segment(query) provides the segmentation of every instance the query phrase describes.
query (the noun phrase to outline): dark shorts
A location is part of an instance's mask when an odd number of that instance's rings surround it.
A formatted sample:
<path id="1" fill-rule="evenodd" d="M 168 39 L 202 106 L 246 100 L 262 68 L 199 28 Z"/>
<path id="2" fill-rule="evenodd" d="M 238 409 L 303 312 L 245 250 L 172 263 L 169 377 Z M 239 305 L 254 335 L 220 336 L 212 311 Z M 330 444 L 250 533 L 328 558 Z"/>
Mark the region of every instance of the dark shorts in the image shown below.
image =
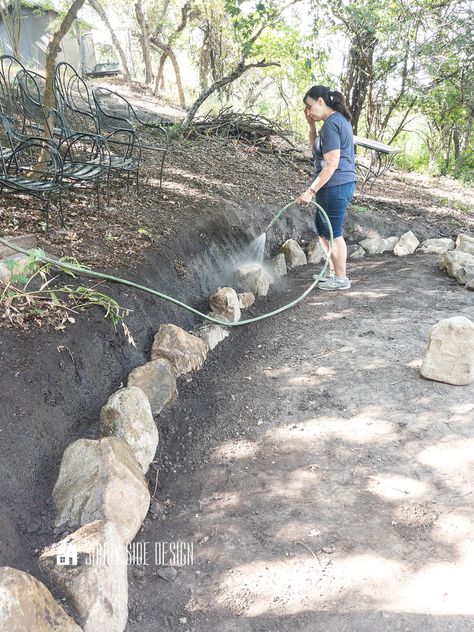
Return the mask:
<path id="1" fill-rule="evenodd" d="M 325 187 L 321 189 L 317 192 L 315 200 L 324 210 L 328 216 L 331 224 L 334 238 L 342 236 L 343 232 L 343 224 L 347 208 L 355 189 L 355 182 Z M 319 235 L 327 239 L 330 238 L 327 222 L 321 212 L 317 212 L 316 217 L 316 228 Z"/>

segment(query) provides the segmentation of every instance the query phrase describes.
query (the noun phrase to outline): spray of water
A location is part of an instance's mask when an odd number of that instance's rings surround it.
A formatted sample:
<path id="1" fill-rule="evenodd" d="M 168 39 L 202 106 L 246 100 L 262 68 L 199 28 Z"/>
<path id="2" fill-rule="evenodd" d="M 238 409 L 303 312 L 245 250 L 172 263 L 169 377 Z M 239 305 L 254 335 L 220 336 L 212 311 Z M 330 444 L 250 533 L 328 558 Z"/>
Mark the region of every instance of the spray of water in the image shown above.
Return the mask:
<path id="1" fill-rule="evenodd" d="M 247 259 L 254 262 L 262 263 L 264 258 L 264 253 L 266 241 L 266 233 L 262 233 L 251 242 L 246 253 Z"/>

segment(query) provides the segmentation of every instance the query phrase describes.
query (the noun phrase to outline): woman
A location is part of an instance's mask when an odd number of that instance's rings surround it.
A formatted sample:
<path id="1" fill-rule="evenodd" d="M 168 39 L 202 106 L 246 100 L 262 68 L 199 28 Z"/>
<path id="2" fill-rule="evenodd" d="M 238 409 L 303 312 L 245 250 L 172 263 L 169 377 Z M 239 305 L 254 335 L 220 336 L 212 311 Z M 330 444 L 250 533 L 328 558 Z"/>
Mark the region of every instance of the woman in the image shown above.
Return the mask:
<path id="1" fill-rule="evenodd" d="M 326 276 L 317 286 L 323 290 L 345 290 L 350 288 L 350 282 L 346 274 L 347 249 L 342 230 L 347 207 L 353 195 L 356 181 L 354 148 L 352 128 L 350 122 L 351 116 L 345 104 L 343 95 L 324 86 L 318 85 L 309 89 L 303 100 L 305 105 L 305 114 L 309 127 L 309 142 L 312 147 L 315 171 L 311 185 L 298 199 L 299 204 L 305 206 L 316 196 L 315 200 L 325 211 L 329 218 L 332 228 L 334 240 L 329 269 Z M 330 234 L 324 218 L 317 212 L 316 219 L 316 226 L 322 246 L 328 252 Z M 318 136 L 316 130 L 315 123 L 320 121 L 324 121 Z"/>

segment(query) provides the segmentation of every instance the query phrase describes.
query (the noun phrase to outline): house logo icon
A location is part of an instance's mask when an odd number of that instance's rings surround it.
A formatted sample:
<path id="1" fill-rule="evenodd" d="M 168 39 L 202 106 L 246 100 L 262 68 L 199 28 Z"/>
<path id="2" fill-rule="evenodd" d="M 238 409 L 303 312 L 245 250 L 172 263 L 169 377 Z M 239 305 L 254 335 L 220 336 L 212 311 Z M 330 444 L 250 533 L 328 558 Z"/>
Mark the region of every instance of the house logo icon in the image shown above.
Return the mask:
<path id="1" fill-rule="evenodd" d="M 59 550 L 56 556 L 56 565 L 63 566 L 77 566 L 77 549 L 75 543 L 68 543 L 70 544 L 65 544 L 61 550 Z"/>

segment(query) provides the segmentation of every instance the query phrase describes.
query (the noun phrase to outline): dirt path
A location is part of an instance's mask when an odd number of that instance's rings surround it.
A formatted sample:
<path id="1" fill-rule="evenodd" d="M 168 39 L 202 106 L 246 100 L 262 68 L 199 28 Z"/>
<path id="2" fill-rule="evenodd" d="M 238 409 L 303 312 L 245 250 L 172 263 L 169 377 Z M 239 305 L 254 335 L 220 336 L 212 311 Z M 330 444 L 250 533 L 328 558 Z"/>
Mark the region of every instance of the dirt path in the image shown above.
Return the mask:
<path id="1" fill-rule="evenodd" d="M 456 314 L 474 317 L 473 295 L 439 273 L 436 257 L 419 255 L 405 259 L 384 256 L 351 265 L 352 291 L 339 294 L 316 292 L 291 312 L 256 325 L 236 330 L 212 355 L 201 372 L 180 385 L 180 398 L 160 421 L 163 470 L 153 509 L 136 541 L 150 543 L 149 565 L 131 567 L 129 632 L 167 630 L 190 632 L 287 632 L 291 631 L 364 632 L 474 630 L 472 591 L 474 552 L 473 458 L 474 450 L 474 386 L 454 387 L 421 379 L 418 372 L 429 327 L 440 319 Z M 160 578 L 161 567 L 154 565 L 154 542 L 193 542 L 194 564 L 177 568 L 177 577 Z M 308 282 L 310 267 L 295 272 L 258 310 L 268 309 L 297 294 Z"/>

